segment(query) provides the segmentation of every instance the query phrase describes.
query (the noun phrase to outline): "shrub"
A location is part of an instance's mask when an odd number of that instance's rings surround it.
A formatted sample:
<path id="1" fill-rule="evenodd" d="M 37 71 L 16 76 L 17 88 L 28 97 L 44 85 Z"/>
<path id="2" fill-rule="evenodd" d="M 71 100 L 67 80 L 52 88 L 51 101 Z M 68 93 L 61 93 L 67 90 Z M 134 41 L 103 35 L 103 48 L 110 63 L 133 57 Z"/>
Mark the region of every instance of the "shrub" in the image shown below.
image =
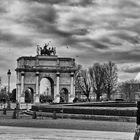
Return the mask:
<path id="1" fill-rule="evenodd" d="M 102 115 L 117 116 L 128 116 L 135 117 L 136 115 L 136 110 L 132 109 L 131 110 L 129 109 L 122 109 L 116 108 L 118 109 L 114 108 L 116 109 L 112 108 L 98 108 L 94 107 L 96 108 L 85 107 L 81 107 L 65 106 L 61 107 L 57 106 L 40 106 L 42 105 L 38 106 L 40 105 L 36 106 L 34 105 L 33 107 L 32 105 L 32 110 L 35 111 L 49 112 L 53 113 L 51 112 L 56 111 L 56 113 L 61 113 L 62 109 L 63 109 L 63 114 L 64 113 L 71 114 L 79 114 L 94 115 Z"/>
<path id="2" fill-rule="evenodd" d="M 118 101 L 120 102 L 116 101 L 118 102 L 92 102 L 88 103 L 90 102 L 86 103 L 84 103 L 72 104 L 68 106 L 76 106 L 83 107 L 81 106 L 86 107 L 121 107 L 119 108 L 124 107 L 136 107 L 136 103 L 122 102 Z"/>
<path id="3" fill-rule="evenodd" d="M 51 103 L 53 100 L 51 96 L 47 95 L 40 95 L 40 102 L 43 103 L 47 103 L 47 102 Z"/>

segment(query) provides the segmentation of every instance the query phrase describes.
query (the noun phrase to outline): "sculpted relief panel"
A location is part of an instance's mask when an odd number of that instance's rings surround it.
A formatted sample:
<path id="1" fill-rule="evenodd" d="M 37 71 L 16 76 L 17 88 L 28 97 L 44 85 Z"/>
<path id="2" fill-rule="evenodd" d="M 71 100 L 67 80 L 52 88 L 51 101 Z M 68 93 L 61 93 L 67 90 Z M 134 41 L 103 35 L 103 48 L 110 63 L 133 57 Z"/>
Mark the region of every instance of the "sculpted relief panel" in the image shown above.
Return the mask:
<path id="1" fill-rule="evenodd" d="M 56 61 L 52 61 L 50 60 L 46 62 L 45 60 L 41 60 L 40 62 L 39 60 L 39 65 L 44 66 L 56 66 Z"/>
<path id="2" fill-rule="evenodd" d="M 25 74 L 25 83 L 28 84 L 26 83 L 35 84 L 36 80 L 35 77 L 36 79 L 35 74 L 36 73 L 28 72 L 26 73 Z"/>

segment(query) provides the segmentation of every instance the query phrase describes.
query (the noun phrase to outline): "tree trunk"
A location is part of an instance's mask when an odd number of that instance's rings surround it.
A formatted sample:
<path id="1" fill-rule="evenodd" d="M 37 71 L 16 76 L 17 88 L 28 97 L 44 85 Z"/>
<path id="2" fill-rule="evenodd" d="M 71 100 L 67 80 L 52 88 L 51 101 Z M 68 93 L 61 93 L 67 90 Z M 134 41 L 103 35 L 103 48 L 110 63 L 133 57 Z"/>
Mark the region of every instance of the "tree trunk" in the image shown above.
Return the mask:
<path id="1" fill-rule="evenodd" d="M 108 89 L 107 98 L 109 100 L 111 100 L 110 89 Z"/>
<path id="2" fill-rule="evenodd" d="M 89 96 L 89 92 L 87 91 L 85 95 L 84 93 L 85 97 L 86 95 L 87 101 L 90 101 Z"/>
<path id="3" fill-rule="evenodd" d="M 100 101 L 100 93 L 101 92 L 97 91 L 96 96 L 96 101 Z"/>
<path id="4" fill-rule="evenodd" d="M 87 100 L 89 102 L 90 102 L 89 95 L 88 93 Z"/>

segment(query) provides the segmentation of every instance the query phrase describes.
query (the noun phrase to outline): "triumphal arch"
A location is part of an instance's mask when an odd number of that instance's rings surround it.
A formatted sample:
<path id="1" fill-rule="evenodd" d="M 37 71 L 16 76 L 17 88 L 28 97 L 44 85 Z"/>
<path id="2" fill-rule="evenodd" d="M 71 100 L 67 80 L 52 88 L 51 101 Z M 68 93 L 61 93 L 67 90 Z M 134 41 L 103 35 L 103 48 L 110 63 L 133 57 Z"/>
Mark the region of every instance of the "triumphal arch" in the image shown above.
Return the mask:
<path id="1" fill-rule="evenodd" d="M 62 57 L 58 57 L 56 54 L 56 49 L 52 47 L 49 47 L 49 45 L 44 45 L 46 46 L 42 47 L 37 46 L 37 55 L 35 56 L 23 56 L 17 59 L 17 66 L 16 70 L 17 76 L 17 98 L 18 102 L 23 103 L 27 102 L 32 103 L 40 103 L 40 98 L 41 94 L 49 96 L 51 96 L 52 100 L 57 103 L 62 101 L 63 102 L 72 102 L 75 96 L 75 74 L 76 68 L 75 63 L 75 59 L 71 58 Z"/>

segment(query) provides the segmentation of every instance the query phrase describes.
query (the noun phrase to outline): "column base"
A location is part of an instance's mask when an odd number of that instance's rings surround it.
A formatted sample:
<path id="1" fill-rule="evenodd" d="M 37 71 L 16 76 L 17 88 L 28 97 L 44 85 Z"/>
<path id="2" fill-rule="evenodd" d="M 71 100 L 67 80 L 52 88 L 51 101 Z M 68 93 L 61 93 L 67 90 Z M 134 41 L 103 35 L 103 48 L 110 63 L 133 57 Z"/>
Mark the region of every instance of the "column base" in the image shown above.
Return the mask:
<path id="1" fill-rule="evenodd" d="M 35 99 L 35 103 L 40 103 L 39 96 L 36 96 Z"/>
<path id="2" fill-rule="evenodd" d="M 54 98 L 53 102 L 55 103 L 59 103 L 60 101 L 60 95 L 57 94 Z"/>
<path id="3" fill-rule="evenodd" d="M 25 98 L 24 97 L 20 97 L 20 103 L 25 103 Z"/>
<path id="4" fill-rule="evenodd" d="M 75 97 L 74 95 L 70 95 L 69 98 L 68 102 L 71 103 L 73 103 L 73 101 Z"/>

